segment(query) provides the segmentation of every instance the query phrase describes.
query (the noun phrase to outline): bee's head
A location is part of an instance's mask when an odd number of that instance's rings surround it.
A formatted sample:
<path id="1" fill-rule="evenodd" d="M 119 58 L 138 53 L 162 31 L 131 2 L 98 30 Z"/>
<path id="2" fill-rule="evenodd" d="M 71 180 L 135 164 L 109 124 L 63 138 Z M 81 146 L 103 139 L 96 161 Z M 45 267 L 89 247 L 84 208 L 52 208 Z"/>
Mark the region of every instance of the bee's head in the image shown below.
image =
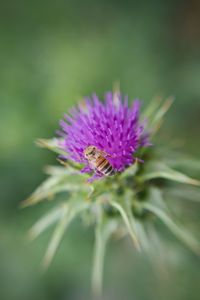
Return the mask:
<path id="1" fill-rule="evenodd" d="M 98 149 L 94 146 L 87 146 L 89 147 L 85 148 L 84 153 L 83 151 L 85 158 L 87 158 L 88 159 L 94 157 L 95 154 L 97 150 Z"/>

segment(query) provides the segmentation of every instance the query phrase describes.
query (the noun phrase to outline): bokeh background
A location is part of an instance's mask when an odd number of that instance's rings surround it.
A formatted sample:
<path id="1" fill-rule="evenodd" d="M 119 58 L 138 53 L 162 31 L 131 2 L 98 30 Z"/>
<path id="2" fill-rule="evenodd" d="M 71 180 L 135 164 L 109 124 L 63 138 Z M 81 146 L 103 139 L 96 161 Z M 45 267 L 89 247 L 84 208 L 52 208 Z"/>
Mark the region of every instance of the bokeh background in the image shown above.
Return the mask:
<path id="1" fill-rule="evenodd" d="M 0 18 L 0 118 L 1 146 L 0 167 L 1 171 L 0 190 L 0 300 L 40 300 L 90 299 L 90 275 L 92 259 L 93 229 L 82 228 L 79 221 L 74 223 L 62 243 L 52 265 L 47 273 L 42 273 L 40 263 L 50 235 L 50 231 L 33 243 L 28 242 L 26 234 L 27 230 L 48 207 L 47 203 L 22 210 L 18 209 L 20 202 L 28 196 L 45 177 L 42 171 L 44 165 L 55 163 L 55 155 L 34 146 L 34 140 L 38 137 L 52 137 L 64 112 L 84 95 L 88 95 L 94 92 L 102 96 L 104 92 L 112 89 L 114 81 L 119 80 L 121 84 L 121 89 L 132 98 L 138 97 L 144 100 L 144 107 L 156 95 L 166 96 L 175 94 L 176 100 L 169 114 L 160 136 L 167 143 L 176 138 L 185 142 L 181 149 L 199 159 L 200 133 L 200 4 L 199 0 L 183 1 L 174 0 L 134 1 L 82 0 L 32 1 L 1 1 Z M 128 241 L 110 243 L 106 259 L 105 280 L 105 299 L 167 300 L 180 299 L 200 300 L 200 260 L 172 238 L 160 225 L 161 234 L 166 236 L 163 254 L 167 267 L 158 272 L 145 254 L 136 254 Z M 188 206 L 188 222 L 194 222 L 198 232 L 200 228 L 198 213 L 200 205 L 183 203 Z"/>

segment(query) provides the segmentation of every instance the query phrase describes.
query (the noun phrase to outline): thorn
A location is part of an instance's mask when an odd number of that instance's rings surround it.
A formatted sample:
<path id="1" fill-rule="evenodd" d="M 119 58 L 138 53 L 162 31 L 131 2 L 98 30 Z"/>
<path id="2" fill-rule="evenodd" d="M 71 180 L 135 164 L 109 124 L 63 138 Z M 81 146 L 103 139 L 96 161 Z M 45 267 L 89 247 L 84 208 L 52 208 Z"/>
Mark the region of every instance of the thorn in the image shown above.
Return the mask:
<path id="1" fill-rule="evenodd" d="M 66 167 L 68 166 L 67 159 L 65 162 L 63 157 L 62 159 L 60 158 L 56 158 L 57 161 L 62 165 Z"/>

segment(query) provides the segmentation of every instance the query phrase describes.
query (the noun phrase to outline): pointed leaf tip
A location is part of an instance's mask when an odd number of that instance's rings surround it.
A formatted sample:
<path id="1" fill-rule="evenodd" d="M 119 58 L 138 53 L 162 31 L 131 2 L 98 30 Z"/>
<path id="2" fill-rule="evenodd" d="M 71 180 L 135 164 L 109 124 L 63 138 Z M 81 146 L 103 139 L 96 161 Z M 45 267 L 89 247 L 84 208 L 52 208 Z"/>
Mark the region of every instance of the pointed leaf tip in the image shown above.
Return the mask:
<path id="1" fill-rule="evenodd" d="M 141 249 L 140 244 L 135 232 L 134 231 L 132 227 L 131 223 L 127 214 L 123 207 L 118 203 L 115 201 L 109 201 L 110 205 L 114 207 L 120 214 L 125 224 L 130 235 L 135 246 L 138 251 L 142 250 Z"/>
<path id="2" fill-rule="evenodd" d="M 152 162 L 148 164 L 147 169 L 148 167 L 147 172 L 137 178 L 139 178 L 139 180 L 146 181 L 158 178 L 161 178 L 170 180 L 185 184 L 190 184 L 196 186 L 200 186 L 200 181 L 196 179 L 192 178 L 191 178 L 183 173 L 175 170 L 162 163 L 156 161 L 152 161 Z"/>

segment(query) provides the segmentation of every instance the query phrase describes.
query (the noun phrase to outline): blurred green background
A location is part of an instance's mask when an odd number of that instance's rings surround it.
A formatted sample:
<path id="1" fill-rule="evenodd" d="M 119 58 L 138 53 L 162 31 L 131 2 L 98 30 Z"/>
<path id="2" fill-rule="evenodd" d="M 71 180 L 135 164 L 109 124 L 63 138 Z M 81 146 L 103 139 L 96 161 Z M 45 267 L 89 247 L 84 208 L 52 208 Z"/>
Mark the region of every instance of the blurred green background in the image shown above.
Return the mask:
<path id="1" fill-rule="evenodd" d="M 183 150 L 199 158 L 200 138 L 199 134 L 200 126 L 200 4 L 199 0 L 183 1 L 174 0 L 162 1 L 110 1 L 106 0 L 98 1 L 87 0 L 27 1 L 1 1 L 0 19 L 0 111 L 1 149 L 0 163 L 1 171 L 0 190 L 1 194 L 0 211 L 0 300 L 7 300 L 41 300 L 89 299 L 90 289 L 90 275 L 92 259 L 93 229 L 82 228 L 79 221 L 73 224 L 61 245 L 54 261 L 47 273 L 41 273 L 40 263 L 51 232 L 50 231 L 33 243 L 29 243 L 26 236 L 27 230 L 48 207 L 47 203 L 23 210 L 19 210 L 19 203 L 28 196 L 45 177 L 42 171 L 43 165 L 55 163 L 55 155 L 34 146 L 34 140 L 38 137 L 52 137 L 58 127 L 58 121 L 67 110 L 83 96 L 95 92 L 101 96 L 113 86 L 114 81 L 119 80 L 123 91 L 132 98 L 138 97 L 144 100 L 144 106 L 156 95 L 175 95 L 176 99 L 163 128 L 160 138 L 168 143 L 175 138 L 185 141 Z M 109 245 L 105 274 L 105 299 L 117 299 L 156 300 L 181 299 L 200 300 L 200 260 L 188 251 L 168 234 L 169 243 L 164 246 L 163 257 L 168 267 L 158 273 L 145 254 L 136 254 L 128 241 L 124 243 L 114 242 Z M 189 203 L 188 208 L 190 222 L 194 222 L 198 232 L 200 225 L 198 215 L 199 205 Z"/>

